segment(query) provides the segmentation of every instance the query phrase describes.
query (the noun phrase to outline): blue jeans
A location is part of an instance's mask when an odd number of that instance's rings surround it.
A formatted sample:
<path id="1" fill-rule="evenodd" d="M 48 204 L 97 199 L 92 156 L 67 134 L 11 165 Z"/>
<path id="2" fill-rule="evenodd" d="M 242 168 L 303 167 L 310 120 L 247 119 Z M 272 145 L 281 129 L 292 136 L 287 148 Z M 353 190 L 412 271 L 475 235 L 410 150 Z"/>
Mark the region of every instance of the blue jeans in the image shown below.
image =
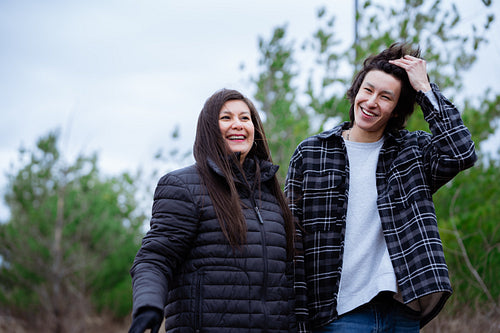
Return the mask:
<path id="1" fill-rule="evenodd" d="M 319 329 L 313 330 L 314 333 L 326 333 L 330 332 L 349 333 L 374 333 L 378 332 L 397 333 L 415 333 L 420 331 L 420 323 L 414 312 L 410 309 L 394 300 L 386 294 L 382 294 L 370 302 L 342 315 L 333 322 Z"/>

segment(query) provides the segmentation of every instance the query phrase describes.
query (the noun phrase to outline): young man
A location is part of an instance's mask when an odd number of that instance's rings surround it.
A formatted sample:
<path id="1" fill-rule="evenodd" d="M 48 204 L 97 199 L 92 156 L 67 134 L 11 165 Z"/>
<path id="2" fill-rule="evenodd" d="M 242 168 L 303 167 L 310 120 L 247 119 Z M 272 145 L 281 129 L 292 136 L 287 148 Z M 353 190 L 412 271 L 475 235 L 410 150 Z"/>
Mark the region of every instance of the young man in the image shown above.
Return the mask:
<path id="1" fill-rule="evenodd" d="M 420 52 L 404 44 L 394 44 L 381 53 L 366 59 L 362 69 L 355 77 L 347 95 L 351 103 L 350 120 L 327 131 L 311 137 L 300 143 L 291 159 L 285 189 L 292 210 L 299 223 L 298 231 L 302 240 L 297 242 L 296 275 L 296 298 L 297 318 L 301 331 L 326 332 L 416 332 L 437 315 L 452 292 L 438 229 L 432 195 L 459 172 L 472 166 L 477 159 L 470 133 L 463 123 L 457 110 L 428 79 L 425 61 L 419 58 Z M 404 129 L 407 120 L 413 111 L 415 102 L 419 103 L 432 134 L 422 131 L 410 132 Z"/>

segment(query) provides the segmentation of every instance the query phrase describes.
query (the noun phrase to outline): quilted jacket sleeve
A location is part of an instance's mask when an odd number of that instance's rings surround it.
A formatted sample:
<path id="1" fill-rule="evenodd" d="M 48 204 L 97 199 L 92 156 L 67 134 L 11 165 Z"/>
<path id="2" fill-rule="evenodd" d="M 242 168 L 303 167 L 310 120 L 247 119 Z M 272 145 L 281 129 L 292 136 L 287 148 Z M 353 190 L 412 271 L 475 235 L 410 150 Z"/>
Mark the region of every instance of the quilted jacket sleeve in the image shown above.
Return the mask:
<path id="1" fill-rule="evenodd" d="M 173 272 L 189 251 L 193 240 L 196 234 L 198 216 L 197 207 L 187 185 L 177 177 L 169 174 L 161 178 L 155 191 L 150 229 L 144 237 L 131 269 L 133 292 L 133 316 L 142 307 L 153 307 L 163 310 L 167 299 L 168 287 L 168 282 Z"/>

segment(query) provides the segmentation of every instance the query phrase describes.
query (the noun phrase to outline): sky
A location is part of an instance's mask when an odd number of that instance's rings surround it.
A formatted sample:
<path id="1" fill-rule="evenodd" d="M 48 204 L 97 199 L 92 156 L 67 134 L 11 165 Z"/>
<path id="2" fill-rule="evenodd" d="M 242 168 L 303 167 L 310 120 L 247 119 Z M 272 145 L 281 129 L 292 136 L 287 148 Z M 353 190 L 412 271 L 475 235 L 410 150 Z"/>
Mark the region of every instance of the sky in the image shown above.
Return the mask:
<path id="1" fill-rule="evenodd" d="M 197 117 L 205 100 L 217 90 L 224 87 L 236 89 L 251 97 L 254 91 L 248 77 L 257 74 L 258 50 L 258 36 L 269 39 L 274 27 L 288 23 L 288 36 L 298 42 L 310 36 L 315 27 L 317 9 L 324 4 L 336 15 L 336 31 L 341 31 L 345 45 L 352 43 L 354 1 L 338 0 L 194 0 L 190 1 L 166 0 L 0 0 L 0 193 L 3 197 L 6 180 L 5 174 L 16 161 L 20 146 L 33 148 L 37 139 L 56 129 L 61 129 L 60 143 L 63 155 L 70 160 L 80 154 L 98 153 L 101 171 L 111 174 L 136 170 L 152 163 L 154 154 L 160 149 L 167 150 L 178 144 L 182 150 L 190 149 L 194 140 Z M 471 70 L 468 79 L 470 91 L 479 93 L 488 87 L 500 92 L 500 74 L 500 22 L 495 22 L 490 35 L 498 37 L 482 49 L 478 62 Z M 474 21 L 486 11 L 480 0 L 456 1 L 466 23 Z M 170 135 L 176 126 L 180 126 L 181 140 L 173 142 Z M 493 0 L 496 13 L 500 21 L 500 0 Z M 0 219 L 6 215 L 5 207 L 0 206 Z"/>

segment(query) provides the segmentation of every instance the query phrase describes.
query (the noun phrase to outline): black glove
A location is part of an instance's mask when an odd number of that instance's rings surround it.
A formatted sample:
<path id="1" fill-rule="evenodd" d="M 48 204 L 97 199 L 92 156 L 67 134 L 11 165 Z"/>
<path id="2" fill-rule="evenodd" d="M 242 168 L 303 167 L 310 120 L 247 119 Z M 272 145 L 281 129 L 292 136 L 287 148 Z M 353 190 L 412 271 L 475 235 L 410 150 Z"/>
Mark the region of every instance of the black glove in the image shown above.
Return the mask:
<path id="1" fill-rule="evenodd" d="M 156 308 L 148 307 L 139 310 L 138 314 L 134 317 L 130 328 L 128 333 L 144 333 L 147 329 L 151 329 L 151 333 L 158 333 L 161 326 L 162 321 L 163 317 L 162 311 Z"/>

